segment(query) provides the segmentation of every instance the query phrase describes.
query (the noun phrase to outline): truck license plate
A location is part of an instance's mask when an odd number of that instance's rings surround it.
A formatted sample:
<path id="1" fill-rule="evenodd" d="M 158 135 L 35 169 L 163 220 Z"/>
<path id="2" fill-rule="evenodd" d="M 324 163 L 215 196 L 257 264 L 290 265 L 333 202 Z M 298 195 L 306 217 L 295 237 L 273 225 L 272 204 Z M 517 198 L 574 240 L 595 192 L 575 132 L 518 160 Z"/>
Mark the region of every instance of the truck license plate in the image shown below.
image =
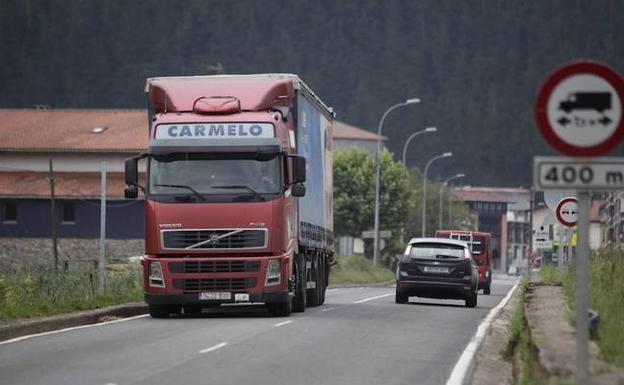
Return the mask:
<path id="1" fill-rule="evenodd" d="M 429 273 L 438 273 L 447 274 L 449 273 L 449 269 L 448 267 L 430 266 L 424 266 L 424 272 Z"/>
<path id="2" fill-rule="evenodd" d="M 199 295 L 199 299 L 202 300 L 231 300 L 231 293 L 229 292 L 200 292 Z"/>

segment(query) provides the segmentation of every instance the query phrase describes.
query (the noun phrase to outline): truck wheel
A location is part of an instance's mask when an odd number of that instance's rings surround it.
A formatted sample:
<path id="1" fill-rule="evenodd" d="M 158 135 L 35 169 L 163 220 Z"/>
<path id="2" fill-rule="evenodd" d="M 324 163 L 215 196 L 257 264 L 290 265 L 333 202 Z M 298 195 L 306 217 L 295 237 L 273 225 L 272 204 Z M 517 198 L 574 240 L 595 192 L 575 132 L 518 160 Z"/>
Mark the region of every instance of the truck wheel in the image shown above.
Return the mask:
<path id="1" fill-rule="evenodd" d="M 320 275 L 321 279 L 320 300 L 320 305 L 323 305 L 325 301 L 327 285 L 327 265 L 325 261 L 326 260 L 323 260 L 322 267 Z"/>
<path id="2" fill-rule="evenodd" d="M 286 302 L 282 302 L 268 303 L 266 304 L 269 310 L 274 316 L 281 317 L 285 317 L 290 316 L 290 315 L 292 311 L 292 302 L 289 298 Z"/>
<path id="3" fill-rule="evenodd" d="M 180 313 L 180 309 L 176 308 L 176 306 L 166 305 L 149 305 L 149 313 L 152 318 L 168 318 L 171 313 Z"/>
<path id="4" fill-rule="evenodd" d="M 320 290 L 321 286 L 319 270 L 318 258 L 317 257 L 314 264 L 313 262 L 311 276 L 314 277 L 315 283 L 315 287 L 307 290 L 307 305 L 310 307 L 315 307 L 320 305 Z"/>
<path id="5" fill-rule="evenodd" d="M 293 301 L 293 312 L 304 312 L 306 307 L 306 296 L 307 298 L 306 286 L 305 263 L 302 258 L 298 258 L 298 259 L 295 265 L 296 282 L 294 290 L 295 294 Z"/>
<path id="6" fill-rule="evenodd" d="M 483 294 L 486 295 L 490 295 L 491 293 L 491 281 L 488 281 L 488 282 L 484 288 L 483 290 Z"/>
<path id="7" fill-rule="evenodd" d="M 475 289 L 465 300 L 465 307 L 473 308 L 477 306 L 477 298 L 478 298 L 477 294 L 477 290 Z"/>
<path id="8" fill-rule="evenodd" d="M 400 304 L 404 304 L 408 302 L 409 298 L 405 293 L 399 290 L 398 285 L 398 281 L 395 293 L 395 303 Z"/>

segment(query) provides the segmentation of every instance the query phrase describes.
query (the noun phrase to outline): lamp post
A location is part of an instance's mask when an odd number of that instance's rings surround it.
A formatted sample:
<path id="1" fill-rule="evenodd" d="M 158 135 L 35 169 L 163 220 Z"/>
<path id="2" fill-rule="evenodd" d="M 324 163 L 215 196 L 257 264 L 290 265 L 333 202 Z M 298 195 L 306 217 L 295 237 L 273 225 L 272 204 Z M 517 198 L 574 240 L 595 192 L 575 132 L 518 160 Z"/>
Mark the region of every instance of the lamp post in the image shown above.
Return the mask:
<path id="1" fill-rule="evenodd" d="M 377 150 L 375 156 L 375 199 L 374 222 L 374 242 L 373 261 L 375 265 L 379 265 L 379 228 L 380 194 L 380 163 L 381 141 L 381 136 L 383 124 L 385 119 L 389 113 L 398 108 L 412 104 L 420 103 L 420 98 L 411 98 L 403 102 L 393 105 L 386 110 L 382 116 L 379 123 L 377 136 Z"/>
<path id="2" fill-rule="evenodd" d="M 427 181 L 427 175 L 428 169 L 433 162 L 439 159 L 453 156 L 452 152 L 446 152 L 439 155 L 429 160 L 424 170 L 423 179 L 423 188 L 422 211 L 422 237 L 425 237 L 426 233 L 426 199 L 427 193 L 426 189 Z"/>
<path id="3" fill-rule="evenodd" d="M 423 133 L 430 132 L 435 132 L 437 131 L 437 127 L 428 127 L 423 130 L 416 132 L 409 136 L 404 145 L 403 149 L 402 162 L 405 167 L 406 163 L 406 158 L 407 148 L 412 139 L 419 135 Z"/>
<path id="4" fill-rule="evenodd" d="M 456 179 L 465 177 L 465 174 L 461 173 L 459 173 L 454 176 L 447 178 L 443 183 L 440 189 L 440 194 L 439 215 L 439 223 L 438 228 L 442 230 L 443 204 L 443 195 L 444 189 L 450 181 Z M 450 222 L 449 220 L 449 224 L 450 226 Z"/>

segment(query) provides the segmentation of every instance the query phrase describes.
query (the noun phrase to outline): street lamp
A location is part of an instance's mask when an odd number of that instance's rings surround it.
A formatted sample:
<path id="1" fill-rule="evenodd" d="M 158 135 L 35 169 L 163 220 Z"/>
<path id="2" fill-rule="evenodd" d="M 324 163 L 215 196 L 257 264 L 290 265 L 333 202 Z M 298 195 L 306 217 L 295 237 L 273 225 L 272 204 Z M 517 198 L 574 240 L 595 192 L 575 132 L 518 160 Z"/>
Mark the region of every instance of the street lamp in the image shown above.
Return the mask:
<path id="1" fill-rule="evenodd" d="M 377 136 L 377 151 L 375 157 L 375 164 L 376 168 L 375 177 L 375 199 L 374 222 L 374 248 L 373 261 L 375 265 L 379 265 L 379 228 L 380 194 L 380 164 L 381 142 L 381 136 L 383 124 L 386 117 L 390 112 L 398 108 L 412 104 L 420 103 L 420 98 L 412 98 L 392 106 L 387 109 L 382 116 L 379 123 Z"/>
<path id="2" fill-rule="evenodd" d="M 433 162 L 439 159 L 453 156 L 452 152 L 446 152 L 433 158 L 428 161 L 424 170 L 423 179 L 423 188 L 422 211 L 422 237 L 425 237 L 426 233 L 426 197 L 427 193 L 426 189 L 427 179 L 427 175 L 428 169 Z"/>
<path id="3" fill-rule="evenodd" d="M 465 174 L 461 173 L 459 173 L 454 176 L 447 178 L 443 183 L 440 189 L 440 194 L 439 215 L 439 224 L 438 229 L 442 229 L 443 205 L 443 195 L 444 189 L 450 181 L 456 179 L 465 177 Z M 449 227 L 450 225 L 450 219 L 449 221 Z"/>
<path id="4" fill-rule="evenodd" d="M 437 131 L 437 127 L 428 127 L 423 130 L 416 132 L 409 136 L 405 143 L 403 149 L 403 153 L 402 160 L 404 167 L 406 164 L 406 156 L 407 148 L 412 139 L 417 136 L 423 133 L 430 132 L 435 132 Z"/>

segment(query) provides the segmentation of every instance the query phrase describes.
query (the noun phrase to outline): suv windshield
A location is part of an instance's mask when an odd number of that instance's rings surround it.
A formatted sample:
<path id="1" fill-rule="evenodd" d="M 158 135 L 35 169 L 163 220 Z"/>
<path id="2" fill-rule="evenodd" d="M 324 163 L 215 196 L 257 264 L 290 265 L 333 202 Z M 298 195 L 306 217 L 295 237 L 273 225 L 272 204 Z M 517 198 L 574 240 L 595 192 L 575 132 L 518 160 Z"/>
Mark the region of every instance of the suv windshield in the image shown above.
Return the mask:
<path id="1" fill-rule="evenodd" d="M 280 192 L 280 183 L 279 160 L 277 156 L 267 160 L 245 159 L 213 159 L 197 154 L 182 154 L 152 155 L 150 162 L 149 193 L 153 195 L 194 196 L 203 200 L 206 196 L 230 194 L 239 195 L 248 195 L 263 198 L 261 194 L 276 194 Z"/>
<path id="2" fill-rule="evenodd" d="M 465 256 L 465 252 L 464 247 L 458 245 L 435 243 L 417 243 L 411 245 L 409 255 L 411 258 L 424 259 L 463 259 Z"/>

